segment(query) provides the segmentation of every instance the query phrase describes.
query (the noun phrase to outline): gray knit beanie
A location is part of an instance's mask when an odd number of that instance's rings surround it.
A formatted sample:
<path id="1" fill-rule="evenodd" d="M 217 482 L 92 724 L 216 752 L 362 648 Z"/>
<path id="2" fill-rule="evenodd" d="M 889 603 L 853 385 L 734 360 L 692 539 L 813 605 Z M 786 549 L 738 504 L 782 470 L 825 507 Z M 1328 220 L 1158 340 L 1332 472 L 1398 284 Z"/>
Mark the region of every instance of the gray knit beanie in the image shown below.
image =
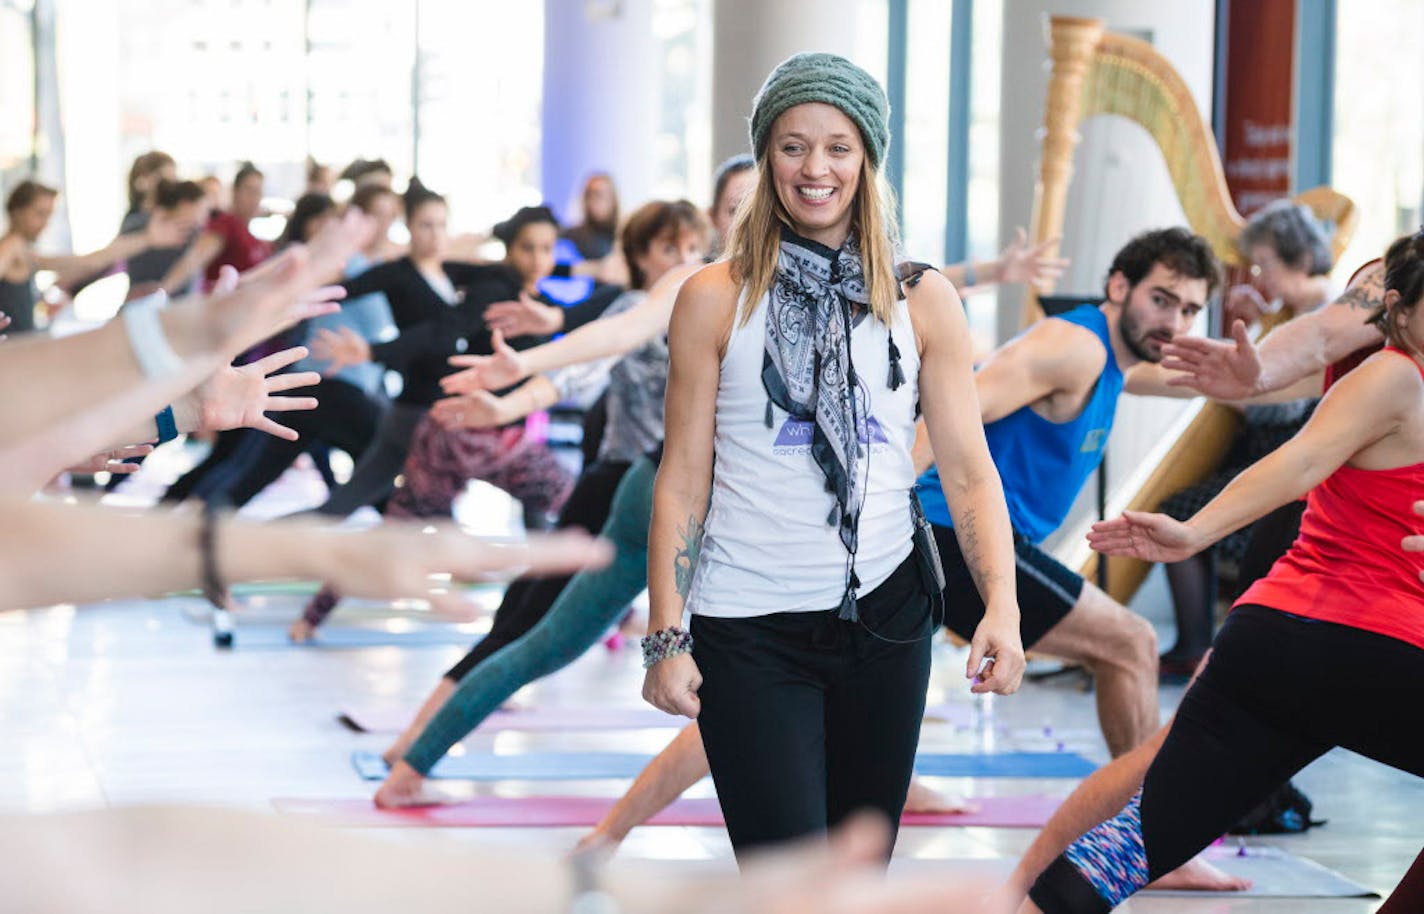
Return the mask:
<path id="1" fill-rule="evenodd" d="M 773 70 L 753 100 L 750 134 L 753 152 L 760 159 L 768 142 L 771 126 L 780 115 L 793 106 L 815 102 L 832 105 L 847 115 L 859 128 L 872 166 L 879 167 L 889 143 L 889 103 L 883 88 L 869 73 L 845 58 L 829 53 L 802 53 L 789 58 Z"/>

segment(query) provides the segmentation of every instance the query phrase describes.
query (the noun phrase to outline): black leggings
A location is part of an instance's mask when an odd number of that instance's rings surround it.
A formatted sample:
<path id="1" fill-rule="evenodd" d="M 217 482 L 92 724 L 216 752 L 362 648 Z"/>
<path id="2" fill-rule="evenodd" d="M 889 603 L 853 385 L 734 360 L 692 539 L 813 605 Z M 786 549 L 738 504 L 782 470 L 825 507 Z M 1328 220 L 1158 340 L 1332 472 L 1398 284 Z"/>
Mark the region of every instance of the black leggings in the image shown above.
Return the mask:
<path id="1" fill-rule="evenodd" d="M 863 624 L 840 621 L 835 611 L 781 613 L 747 618 L 692 617 L 693 656 L 703 677 L 699 726 L 731 841 L 738 857 L 757 847 L 824 832 L 860 808 L 876 809 L 897 825 L 905 801 L 917 747 L 930 666 L 930 607 L 912 554 L 884 583 L 858 601 Z M 914 641 L 896 644 L 870 634 L 871 628 L 883 637 Z"/>
<path id="2" fill-rule="evenodd" d="M 372 442 L 385 405 L 352 384 L 334 379 L 325 379 L 317 385 L 300 393 L 318 398 L 318 405 L 314 410 L 286 412 L 278 420 L 299 434 L 297 442 L 259 433 L 259 445 L 221 486 L 233 507 L 241 507 L 281 476 L 299 455 L 319 441 L 341 449 L 357 460 Z"/>
<path id="3" fill-rule="evenodd" d="M 445 674 L 445 678 L 458 682 L 487 657 L 521 637 L 542 619 L 572 577 L 560 576 L 533 579 L 525 578 L 511 582 L 495 614 L 490 632 Z M 580 477 L 562 509 L 556 524 L 556 529 L 577 528 L 594 535 L 602 529 L 608 517 L 613 494 L 631 464 L 619 461 L 595 462 Z"/>
<path id="4" fill-rule="evenodd" d="M 1044 912 L 1107 912 L 1145 884 L 1179 867 L 1220 835 L 1278 785 L 1330 749 L 1340 746 L 1412 774 L 1424 777 L 1424 732 L 1410 721 L 1424 699 L 1424 650 L 1393 638 L 1345 626 L 1303 618 L 1249 604 L 1233 610 L 1219 634 L 1207 666 L 1184 697 L 1166 739 L 1146 775 L 1142 790 L 1121 814 L 1082 836 L 1042 874 L 1029 895 Z"/>

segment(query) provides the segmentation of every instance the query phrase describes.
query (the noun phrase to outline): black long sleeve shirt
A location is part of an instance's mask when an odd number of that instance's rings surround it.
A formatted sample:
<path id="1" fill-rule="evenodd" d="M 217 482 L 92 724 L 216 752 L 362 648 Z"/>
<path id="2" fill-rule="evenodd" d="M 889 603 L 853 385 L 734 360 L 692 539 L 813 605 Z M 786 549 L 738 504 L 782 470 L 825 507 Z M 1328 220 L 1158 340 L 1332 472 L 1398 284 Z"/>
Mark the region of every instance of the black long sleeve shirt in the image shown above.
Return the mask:
<path id="1" fill-rule="evenodd" d="M 442 269 L 462 298 L 454 305 L 445 302 L 408 257 L 378 265 L 342 283 L 350 298 L 378 291 L 386 294 L 399 337 L 371 347 L 371 358 L 402 374 L 404 387 L 397 401 L 410 405 L 428 406 L 444 395 L 439 385 L 440 379 L 456 370 L 447 361 L 454 353 L 492 354 L 491 336 L 483 315 L 492 303 L 517 299 L 523 285 L 517 273 L 504 264 L 443 263 Z M 597 318 L 622 290 L 614 286 L 600 286 L 583 302 L 565 309 L 565 332 Z M 522 349 L 543 343 L 545 336 L 523 336 L 507 341 L 513 348 Z"/>

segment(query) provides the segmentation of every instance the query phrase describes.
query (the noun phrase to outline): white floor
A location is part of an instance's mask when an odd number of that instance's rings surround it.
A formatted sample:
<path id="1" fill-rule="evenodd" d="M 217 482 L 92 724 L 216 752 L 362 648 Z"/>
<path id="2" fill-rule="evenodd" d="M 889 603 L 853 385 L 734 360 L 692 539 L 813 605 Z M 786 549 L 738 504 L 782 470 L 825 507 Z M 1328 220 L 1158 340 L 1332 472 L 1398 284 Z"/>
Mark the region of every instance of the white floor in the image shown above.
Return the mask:
<path id="1" fill-rule="evenodd" d="M 450 647 L 343 650 L 243 647 L 241 627 L 233 652 L 215 651 L 208 629 L 194 620 L 192 597 L 0 614 L 0 730 L 10 751 L 0 755 L 0 808 L 35 812 L 158 801 L 226 805 L 267 811 L 273 797 L 365 797 L 373 791 L 349 767 L 352 749 L 384 749 L 383 738 L 351 734 L 334 720 L 342 706 L 363 703 L 415 705 L 462 650 Z M 1386 894 L 1424 842 L 1424 784 L 1344 752 L 1334 752 L 1297 779 L 1330 824 L 1300 836 L 1253 839 L 1315 860 Z M 1069 678 L 1026 686 L 1018 695 L 976 707 L 976 726 L 926 725 L 924 745 L 930 749 L 1051 748 L 1060 742 L 1101 762 L 1106 756 L 1096 730 L 1092 697 Z M 520 693 L 519 701 L 637 706 L 641 672 L 634 651 L 598 648 L 561 674 Z M 1028 829 L 904 829 L 896 856 L 920 859 L 978 858 L 989 868 L 1015 857 L 1034 836 Z M 672 731 L 646 730 L 618 733 L 478 735 L 467 746 L 500 752 L 538 749 L 658 750 Z M 1157 898 L 1136 900 L 1123 909 L 1138 912 L 1312 912 L 1358 914 L 1375 910 L 1378 901 Z M 647 827 L 634 833 L 621 852 L 634 857 L 705 861 L 731 867 L 730 849 L 720 829 Z M 441 844 L 521 844 L 561 851 L 571 847 L 580 831 L 567 829 L 373 829 L 384 840 Z M 1067 794 L 1073 784 L 1058 780 L 955 780 L 935 781 L 935 786 L 972 797 L 1022 792 Z M 930 699 L 972 703 L 962 684 L 963 653 L 939 643 Z M 499 792 L 621 793 L 626 782 L 509 783 L 493 788 Z M 300 596 L 271 597 L 261 615 L 296 614 Z M 1177 688 L 1162 691 L 1164 715 L 1181 695 Z M 476 496 L 495 515 L 506 508 L 496 499 Z M 360 614 L 343 624 L 371 624 L 369 614 Z"/>

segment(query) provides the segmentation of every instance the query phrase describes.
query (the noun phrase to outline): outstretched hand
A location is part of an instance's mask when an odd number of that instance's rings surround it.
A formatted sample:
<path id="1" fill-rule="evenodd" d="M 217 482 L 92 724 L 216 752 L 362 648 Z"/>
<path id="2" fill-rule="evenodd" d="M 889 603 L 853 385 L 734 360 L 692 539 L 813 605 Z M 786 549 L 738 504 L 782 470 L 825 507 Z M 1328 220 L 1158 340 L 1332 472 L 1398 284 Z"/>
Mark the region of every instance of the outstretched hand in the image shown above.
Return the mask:
<path id="1" fill-rule="evenodd" d="M 564 324 L 564 314 L 561 308 L 540 303 L 527 293 L 521 292 L 518 300 L 493 303 L 484 310 L 484 320 L 489 328 L 510 337 L 529 335 L 543 336 L 555 333 L 562 329 Z"/>
<path id="2" fill-rule="evenodd" d="M 466 395 L 446 398 L 436 402 L 430 412 L 431 418 L 450 429 L 468 428 L 473 429 L 498 427 L 513 421 L 505 400 L 486 391 L 478 390 Z"/>
<path id="3" fill-rule="evenodd" d="M 1027 283 L 1043 289 L 1060 277 L 1070 263 L 1069 259 L 1049 255 L 1049 251 L 1057 245 L 1062 238 L 1057 237 L 1051 238 L 1032 246 L 1028 246 L 1026 231 L 1021 226 L 1015 230 L 1015 237 L 999 255 L 998 283 Z"/>
<path id="4" fill-rule="evenodd" d="M 456 355 L 449 358 L 449 364 L 466 369 L 449 375 L 441 380 L 442 389 L 448 394 L 470 394 L 477 391 L 496 390 L 510 386 L 527 377 L 528 373 L 519 352 L 508 345 L 502 332 L 496 328 L 491 335 L 493 355 Z"/>
<path id="5" fill-rule="evenodd" d="M 1125 511 L 1121 517 L 1095 523 L 1086 537 L 1092 549 L 1105 555 L 1122 555 L 1150 562 L 1171 563 L 1183 560 L 1198 552 L 1207 545 L 1187 524 L 1162 514 L 1131 511 Z"/>
<path id="6" fill-rule="evenodd" d="M 347 367 L 367 363 L 371 358 L 371 347 L 367 340 L 350 327 L 340 326 L 334 330 L 326 328 L 320 328 L 311 340 L 311 350 L 315 359 L 327 363 L 322 372 L 327 377 L 334 375 Z"/>
<path id="7" fill-rule="evenodd" d="M 1178 336 L 1163 346 L 1162 368 L 1181 373 L 1169 379 L 1169 385 L 1191 387 L 1210 397 L 1226 400 L 1244 399 L 1262 392 L 1260 388 L 1262 366 L 1257 348 L 1251 340 L 1244 322 L 1236 319 L 1231 326 L 1231 341 L 1191 336 Z"/>
<path id="8" fill-rule="evenodd" d="M 242 366 L 222 366 L 193 391 L 197 413 L 197 429 L 207 431 L 221 431 L 239 428 L 252 428 L 292 442 L 299 438 L 297 432 L 272 420 L 265 413 L 313 409 L 318 405 L 315 397 L 277 396 L 282 392 L 315 385 L 320 382 L 320 375 L 314 372 L 277 373 L 307 356 L 305 347 L 294 347 Z"/>
<path id="9" fill-rule="evenodd" d="M 1416 534 L 1402 538 L 1401 547 L 1408 552 L 1424 552 L 1424 534 Z M 1416 516 L 1424 517 L 1424 499 L 1413 503 L 1413 511 Z M 1419 578 L 1424 582 L 1424 568 L 1419 571 Z"/>
<path id="10" fill-rule="evenodd" d="M 134 473 L 140 468 L 139 464 L 126 462 L 132 458 L 142 457 L 152 453 L 154 448 L 149 443 L 122 447 L 102 452 L 81 463 L 67 468 L 67 472 L 75 474 L 91 474 L 106 472 L 116 475 L 126 475 Z"/>

